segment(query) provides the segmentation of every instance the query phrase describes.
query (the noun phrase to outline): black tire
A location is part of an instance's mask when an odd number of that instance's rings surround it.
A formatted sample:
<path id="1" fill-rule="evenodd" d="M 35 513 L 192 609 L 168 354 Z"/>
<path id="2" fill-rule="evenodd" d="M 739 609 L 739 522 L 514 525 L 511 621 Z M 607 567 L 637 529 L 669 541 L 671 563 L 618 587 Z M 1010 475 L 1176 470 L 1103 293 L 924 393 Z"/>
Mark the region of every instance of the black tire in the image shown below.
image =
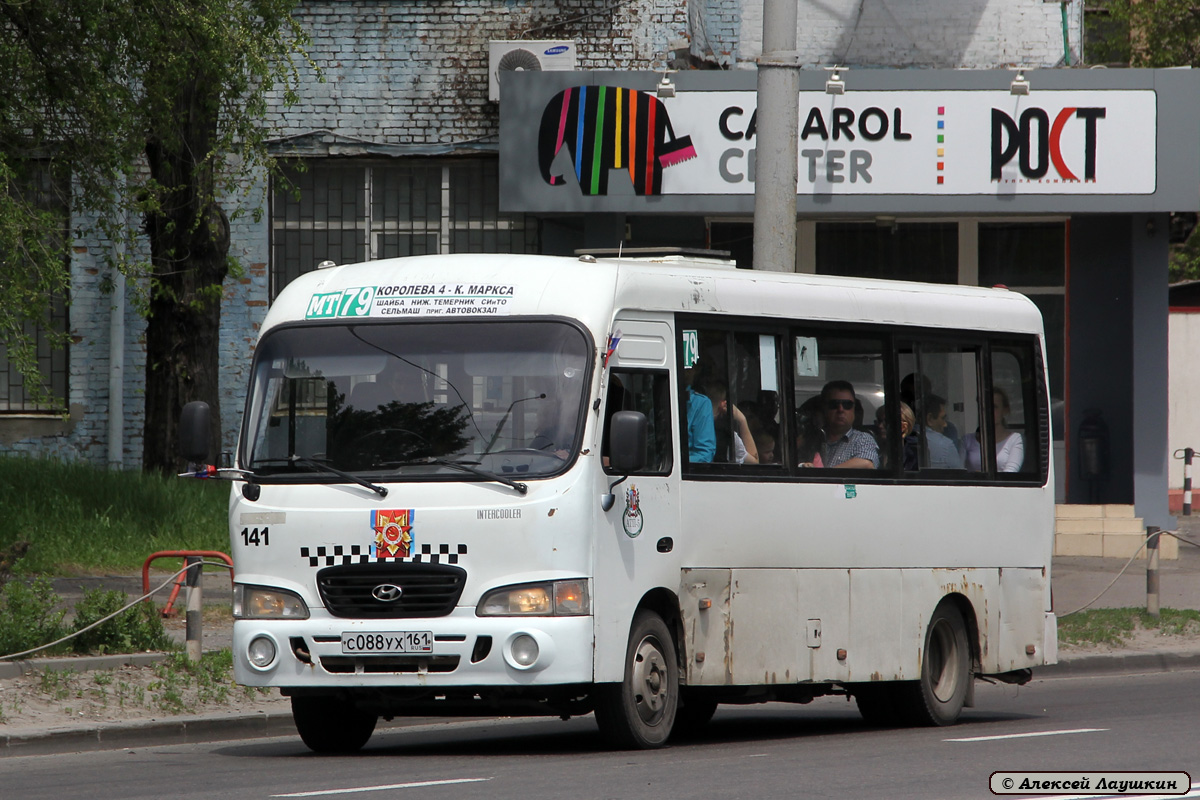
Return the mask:
<path id="1" fill-rule="evenodd" d="M 619 684 L 597 686 L 595 713 L 602 735 L 615 747 L 622 749 L 652 749 L 666 745 L 675 721 L 679 698 L 679 671 L 675 646 L 669 629 L 659 616 L 651 612 L 641 611 L 635 615 L 629 636 L 623 681 Z"/>
<path id="2" fill-rule="evenodd" d="M 681 701 L 677 708 L 671 737 L 673 741 L 692 740 L 700 737 L 715 713 L 718 703 L 714 698 L 698 697 L 685 690 L 681 695 Z"/>
<path id="3" fill-rule="evenodd" d="M 943 601 L 934 611 L 926 631 L 920 680 L 901 684 L 905 721 L 912 725 L 933 726 L 948 726 L 957 722 L 966 701 L 973 678 L 971 667 L 972 662 L 966 626 L 961 614 L 953 602 Z"/>
<path id="4" fill-rule="evenodd" d="M 344 754 L 358 752 L 372 736 L 378 716 L 357 710 L 350 702 L 327 696 L 292 696 L 291 701 L 293 717 L 298 732 L 305 745 L 315 752 L 326 754 Z"/>

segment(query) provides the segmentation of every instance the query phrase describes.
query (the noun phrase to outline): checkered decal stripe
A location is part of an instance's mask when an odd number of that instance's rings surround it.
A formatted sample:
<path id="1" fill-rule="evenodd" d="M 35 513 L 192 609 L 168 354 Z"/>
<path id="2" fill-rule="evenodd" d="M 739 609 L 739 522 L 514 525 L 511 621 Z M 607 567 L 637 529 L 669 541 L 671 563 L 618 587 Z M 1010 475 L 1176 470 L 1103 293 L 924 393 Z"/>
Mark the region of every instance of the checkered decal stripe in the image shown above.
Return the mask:
<path id="1" fill-rule="evenodd" d="M 308 561 L 310 567 L 360 564 L 394 561 L 438 564 L 443 563 L 458 564 L 460 557 L 466 555 L 468 551 L 467 545 L 463 544 L 452 545 L 448 544 L 435 545 L 427 544 L 421 544 L 418 552 L 408 558 L 394 559 L 372 557 L 370 546 L 354 545 L 321 546 L 314 548 L 300 547 L 300 556 Z"/>
<path id="2" fill-rule="evenodd" d="M 371 563 L 371 558 L 368 547 L 357 545 L 344 546 L 339 545 L 330 547 L 322 546 L 316 548 L 300 547 L 300 556 L 307 559 L 310 567 Z"/>

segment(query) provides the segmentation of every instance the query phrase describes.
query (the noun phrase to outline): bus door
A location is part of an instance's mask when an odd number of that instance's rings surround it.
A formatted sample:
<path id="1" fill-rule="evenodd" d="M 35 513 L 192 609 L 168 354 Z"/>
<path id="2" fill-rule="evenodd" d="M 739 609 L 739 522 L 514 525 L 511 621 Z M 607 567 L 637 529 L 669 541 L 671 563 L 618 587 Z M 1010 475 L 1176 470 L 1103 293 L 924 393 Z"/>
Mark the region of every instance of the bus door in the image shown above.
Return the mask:
<path id="1" fill-rule="evenodd" d="M 613 494 L 616 500 L 607 513 L 596 505 L 595 552 L 593 588 L 596 629 L 595 681 L 613 683 L 622 679 L 630 622 L 641 598 L 655 588 L 678 586 L 679 564 L 675 554 L 679 522 L 677 470 L 673 440 L 677 426 L 673 411 L 671 366 L 674 362 L 672 328 L 664 321 L 617 319 L 610 336 L 606 366 L 603 373 L 604 391 L 600 412 L 602 469 L 596 495 Z M 647 417 L 648 431 L 643 470 L 627 476 L 615 474 L 608 464 L 609 421 L 617 411 L 639 411 Z"/>

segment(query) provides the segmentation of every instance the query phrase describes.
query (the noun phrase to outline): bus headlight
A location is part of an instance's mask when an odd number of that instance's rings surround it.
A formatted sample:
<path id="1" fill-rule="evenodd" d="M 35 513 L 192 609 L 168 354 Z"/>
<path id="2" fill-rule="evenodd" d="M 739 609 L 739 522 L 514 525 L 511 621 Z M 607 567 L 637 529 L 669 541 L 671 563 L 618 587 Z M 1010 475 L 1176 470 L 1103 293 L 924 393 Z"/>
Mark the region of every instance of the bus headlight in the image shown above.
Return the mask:
<path id="1" fill-rule="evenodd" d="M 275 661 L 278 650 L 273 639 L 265 635 L 259 635 L 252 639 L 247 648 L 247 659 L 252 666 L 258 669 L 263 670 L 271 666 Z"/>
<path id="2" fill-rule="evenodd" d="M 511 633 L 501 644 L 501 654 L 507 666 L 520 672 L 533 673 L 545 670 L 554 662 L 557 649 L 553 638 L 537 628 L 528 628 Z"/>
<path id="3" fill-rule="evenodd" d="M 536 662 L 539 654 L 539 648 L 535 639 L 527 634 L 520 634 L 514 638 L 510 644 L 510 652 L 513 660 L 521 667 L 527 668 Z"/>
<path id="4" fill-rule="evenodd" d="M 477 616 L 584 616 L 590 614 L 590 598 L 586 579 L 574 579 L 558 581 L 503 587 L 487 593 L 477 606 Z"/>
<path id="5" fill-rule="evenodd" d="M 306 604 L 296 593 L 282 589 L 270 587 L 236 584 L 234 588 L 232 606 L 232 614 L 235 619 L 307 619 L 310 615 Z"/>

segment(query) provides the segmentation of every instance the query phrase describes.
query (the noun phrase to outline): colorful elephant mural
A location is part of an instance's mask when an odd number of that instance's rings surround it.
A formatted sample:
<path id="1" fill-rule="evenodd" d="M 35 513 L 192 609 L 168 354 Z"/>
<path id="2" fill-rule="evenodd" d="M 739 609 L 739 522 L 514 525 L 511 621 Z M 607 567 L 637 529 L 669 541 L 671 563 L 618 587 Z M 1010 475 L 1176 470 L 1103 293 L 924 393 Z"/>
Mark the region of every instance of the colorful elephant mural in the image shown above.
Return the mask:
<path id="1" fill-rule="evenodd" d="M 606 195 L 610 169 L 627 169 L 637 195 L 657 195 L 661 193 L 663 168 L 697 157 L 689 136 L 676 138 L 665 106 L 653 93 L 608 86 L 582 86 L 566 89 L 551 100 L 544 111 L 539 132 L 539 164 L 543 179 L 552 186 L 565 183 L 565 176 L 550 174 L 554 159 L 565 145 L 573 161 L 576 178 L 584 195 Z"/>

